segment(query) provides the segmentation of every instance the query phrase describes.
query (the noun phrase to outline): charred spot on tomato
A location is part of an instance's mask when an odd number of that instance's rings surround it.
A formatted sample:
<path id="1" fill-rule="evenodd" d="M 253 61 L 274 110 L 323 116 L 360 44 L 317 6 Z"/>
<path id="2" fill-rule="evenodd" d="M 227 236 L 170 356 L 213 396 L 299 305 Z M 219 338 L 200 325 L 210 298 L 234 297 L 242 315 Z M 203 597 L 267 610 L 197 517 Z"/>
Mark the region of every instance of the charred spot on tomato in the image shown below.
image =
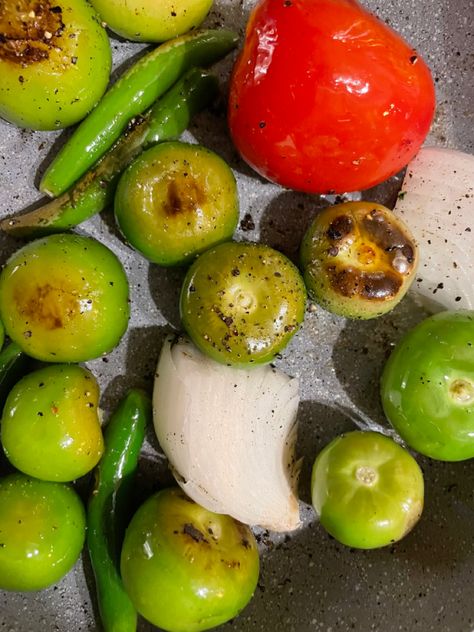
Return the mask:
<path id="1" fill-rule="evenodd" d="M 404 295 L 413 280 L 418 261 L 416 244 L 406 226 L 396 218 L 390 210 L 380 205 L 367 202 L 348 202 L 325 209 L 317 216 L 304 237 L 301 249 L 301 262 L 307 287 L 312 298 L 334 313 L 354 318 L 370 318 L 378 316 L 392 309 Z"/>
<path id="2" fill-rule="evenodd" d="M 196 213 L 206 201 L 207 197 L 203 188 L 199 182 L 187 172 L 182 174 L 178 174 L 169 181 L 167 188 L 167 197 L 164 203 L 164 207 L 165 213 L 169 216 L 174 216 L 180 214 L 189 214 Z"/>
<path id="3" fill-rule="evenodd" d="M 13 62 L 26 66 L 48 58 L 51 49 L 59 46 L 58 39 L 61 35 L 65 26 L 62 20 L 62 12 L 59 6 L 52 7 L 48 0 L 20 0 L 16 2 L 3 2 L 0 6 L 0 58 L 6 61 Z"/>

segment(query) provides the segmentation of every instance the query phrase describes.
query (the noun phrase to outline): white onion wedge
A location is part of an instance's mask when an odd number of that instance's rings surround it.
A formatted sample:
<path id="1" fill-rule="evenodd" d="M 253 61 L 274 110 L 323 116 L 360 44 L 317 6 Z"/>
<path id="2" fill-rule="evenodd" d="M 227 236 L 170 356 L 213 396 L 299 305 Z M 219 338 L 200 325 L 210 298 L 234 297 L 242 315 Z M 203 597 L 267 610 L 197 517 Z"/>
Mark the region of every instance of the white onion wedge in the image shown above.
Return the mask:
<path id="1" fill-rule="evenodd" d="M 401 216 L 412 232 L 419 246 L 420 262 L 416 280 L 411 289 L 431 312 L 446 309 L 474 309 L 474 156 L 450 149 L 434 148 L 422 148 L 414 160 L 409 164 L 394 212 Z"/>
<path id="2" fill-rule="evenodd" d="M 276 531 L 288 531 L 296 529 L 300 524 L 299 510 L 296 489 L 300 462 L 295 462 L 294 451 L 296 439 L 296 417 L 299 400 L 297 380 L 270 366 L 255 367 L 248 371 L 219 364 L 203 355 L 185 338 L 174 339 L 170 338 L 165 341 L 158 364 L 153 397 L 155 431 L 160 444 L 169 461 L 177 482 L 194 501 L 214 512 L 228 514 L 246 524 L 257 525 Z"/>

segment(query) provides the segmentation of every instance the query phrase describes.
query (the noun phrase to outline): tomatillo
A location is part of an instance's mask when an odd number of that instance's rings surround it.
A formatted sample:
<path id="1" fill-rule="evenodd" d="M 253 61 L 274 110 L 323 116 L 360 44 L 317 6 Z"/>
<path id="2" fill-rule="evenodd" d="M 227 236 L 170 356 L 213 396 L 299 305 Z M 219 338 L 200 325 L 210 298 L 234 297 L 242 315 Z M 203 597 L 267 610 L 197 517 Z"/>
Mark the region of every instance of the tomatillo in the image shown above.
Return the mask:
<path id="1" fill-rule="evenodd" d="M 0 116 L 19 126 L 39 130 L 52 130 L 72 125 L 85 117 L 103 95 L 108 83 L 111 66 L 111 52 L 108 37 L 95 12 L 86 0 L 24 0 L 17 2 L 8 0 L 0 3 Z"/>
<path id="2" fill-rule="evenodd" d="M 309 295 L 324 308 L 333 313 L 356 319 L 367 319 L 377 317 L 393 309 L 405 295 L 414 279 L 418 263 L 417 246 L 407 226 L 387 208 L 380 204 L 365 202 L 348 202 L 327 208 L 318 214 L 304 236 L 301 248 L 301 266 Z"/>
<path id="3" fill-rule="evenodd" d="M 384 411 L 389 421 L 410 447 L 431 458 L 446 461 L 460 461 L 474 457 L 474 311 L 445 311 L 426 319 L 409 332 L 395 348 L 385 366 L 381 381 L 381 397 Z"/>
<path id="4" fill-rule="evenodd" d="M 424 499 L 424 483 L 421 469 L 410 453 L 390 438 L 375 432 L 354 431 L 337 437 L 322 450 L 315 460 L 312 473 L 312 502 L 323 526 L 335 539 L 350 547 L 368 549 L 383 547 L 399 540 L 409 532 L 421 516 Z"/>
<path id="5" fill-rule="evenodd" d="M 170 488 L 161 491 L 151 497 L 137 510 L 126 532 L 121 555 L 121 572 L 124 585 L 138 612 L 151 623 L 170 632 L 197 632 L 217 626 L 235 617 L 249 602 L 257 585 L 259 573 L 259 559 L 256 541 L 250 529 L 231 517 L 210 512 L 192 501 L 179 488 Z"/>
<path id="6" fill-rule="evenodd" d="M 298 329 L 304 318 L 306 295 L 303 281 L 295 265 L 281 253 L 264 244 L 227 242 L 208 250 L 197 259 L 189 269 L 182 286 L 180 306 L 183 325 L 197 347 L 204 353 L 219 362 L 240 366 L 248 366 L 272 361 L 277 353 L 285 347 Z"/>
<path id="7" fill-rule="evenodd" d="M 104 446 L 98 411 L 99 386 L 91 372 L 77 365 L 51 365 L 26 375 L 13 387 L 6 401 L 1 422 L 1 440 L 6 456 L 15 467 L 24 473 L 39 479 L 63 482 L 72 481 L 84 475 L 94 468 L 101 456 Z"/>
<path id="8" fill-rule="evenodd" d="M 177 3 L 173 0 L 162 0 L 158 2 L 154 0 L 91 0 L 91 2 L 111 30 L 125 38 L 135 41 L 152 42 L 161 42 L 186 33 L 190 30 L 199 26 L 205 18 L 212 4 L 212 0 L 181 0 Z"/>
<path id="9" fill-rule="evenodd" d="M 84 544 L 86 524 L 84 506 L 72 487 L 59 483 L 41 481 L 19 474 L 12 474 L 0 480 L 0 589 L 14 591 L 34 591 L 41 590 L 60 580 L 73 566 L 77 560 Z"/>
<path id="10" fill-rule="evenodd" d="M 52 362 L 77 362 L 86 361 L 106 354 L 116 346 L 127 328 L 129 315 L 128 290 L 128 281 L 122 266 L 116 256 L 105 246 L 93 239 L 75 234 L 56 234 L 29 243 L 13 254 L 0 274 L 0 314 L 9 337 L 19 345 L 25 353 L 36 359 Z"/>
<path id="11" fill-rule="evenodd" d="M 115 215 L 119 228 L 130 244 L 152 262 L 165 266 L 182 265 L 192 260 L 200 253 L 215 245 L 231 239 L 238 222 L 239 208 L 236 180 L 230 168 L 217 154 L 202 146 L 177 142 L 163 142 L 142 153 L 126 170 L 119 181 L 115 198 Z"/>

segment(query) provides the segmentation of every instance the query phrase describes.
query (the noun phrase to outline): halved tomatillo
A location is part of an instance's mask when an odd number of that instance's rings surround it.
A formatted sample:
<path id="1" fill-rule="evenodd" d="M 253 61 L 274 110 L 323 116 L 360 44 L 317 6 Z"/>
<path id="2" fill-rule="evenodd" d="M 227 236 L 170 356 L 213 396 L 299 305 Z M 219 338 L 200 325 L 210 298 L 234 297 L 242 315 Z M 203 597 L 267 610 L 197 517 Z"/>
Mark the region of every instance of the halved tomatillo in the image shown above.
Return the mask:
<path id="1" fill-rule="evenodd" d="M 304 318 L 306 295 L 303 280 L 294 264 L 281 253 L 264 244 L 228 242 L 215 247 L 202 254 L 190 268 L 184 281 L 181 293 L 180 306 L 183 325 L 195 344 L 201 351 L 219 362 L 241 366 L 248 366 L 272 361 L 277 353 L 283 349 L 298 329 Z"/>
<path id="2" fill-rule="evenodd" d="M 366 319 L 377 317 L 393 309 L 403 297 L 413 281 L 418 262 L 417 246 L 408 228 L 385 206 L 368 202 L 348 202 L 322 210 L 315 219 L 304 237 L 301 248 L 301 264 L 306 285 L 311 298 L 333 313 L 351 318 Z"/>
<path id="3" fill-rule="evenodd" d="M 129 243 L 151 261 L 164 266 L 181 265 L 190 261 L 208 248 L 231 238 L 238 222 L 239 207 L 236 181 L 230 168 L 223 159 L 208 149 L 198 145 L 182 143 L 177 141 L 158 144 L 145 152 L 129 166 L 120 179 L 115 198 L 115 215 L 119 228 Z"/>
<path id="4" fill-rule="evenodd" d="M 421 469 L 409 452 L 387 436 L 374 432 L 355 431 L 337 437 L 322 450 L 315 460 L 312 475 L 312 502 L 323 526 L 335 539 L 348 546 L 365 549 L 383 547 L 399 540 L 411 530 L 421 516 L 424 499 L 424 484 Z"/>

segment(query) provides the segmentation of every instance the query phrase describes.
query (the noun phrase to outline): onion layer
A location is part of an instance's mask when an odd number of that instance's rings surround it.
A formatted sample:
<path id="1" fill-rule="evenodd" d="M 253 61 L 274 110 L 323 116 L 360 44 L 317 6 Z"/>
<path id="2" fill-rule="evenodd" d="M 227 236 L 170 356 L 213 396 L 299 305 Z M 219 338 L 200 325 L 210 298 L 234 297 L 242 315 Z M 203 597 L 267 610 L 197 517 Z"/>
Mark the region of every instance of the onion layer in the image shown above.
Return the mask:
<path id="1" fill-rule="evenodd" d="M 170 338 L 165 341 L 158 365 L 153 397 L 155 430 L 161 446 L 169 461 L 177 482 L 192 499 L 209 510 L 230 515 L 244 523 L 258 525 L 276 531 L 290 531 L 300 526 L 298 500 L 295 492 L 299 473 L 299 465 L 294 456 L 296 437 L 296 417 L 299 400 L 297 380 L 268 365 L 245 370 L 225 366 L 206 357 L 185 338 L 174 339 Z"/>
<path id="2" fill-rule="evenodd" d="M 432 311 L 460 309 L 474 309 L 473 256 L 474 250 L 474 156 L 450 149 L 432 148 L 423 148 L 415 159 L 409 164 L 394 212 L 402 217 L 411 230 L 419 246 L 420 262 L 416 280 L 412 287 L 425 306 Z"/>

